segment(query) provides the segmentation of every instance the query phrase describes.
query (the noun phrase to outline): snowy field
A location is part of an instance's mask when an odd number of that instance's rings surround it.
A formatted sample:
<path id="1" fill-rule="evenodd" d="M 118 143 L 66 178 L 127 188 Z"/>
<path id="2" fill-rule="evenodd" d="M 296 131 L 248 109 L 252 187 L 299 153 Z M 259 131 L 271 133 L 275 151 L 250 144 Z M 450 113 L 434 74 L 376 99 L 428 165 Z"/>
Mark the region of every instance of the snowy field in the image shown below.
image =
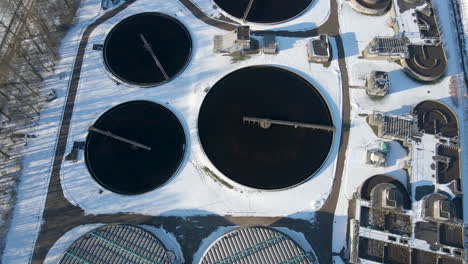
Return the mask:
<path id="1" fill-rule="evenodd" d="M 127 101 L 143 99 L 166 104 L 182 121 L 188 136 L 188 151 L 179 173 L 159 189 L 137 196 L 120 195 L 103 189 L 91 177 L 86 167 L 83 156 L 76 162 L 63 162 L 61 176 L 66 198 L 73 204 L 82 208 L 86 214 L 109 214 L 123 212 L 150 215 L 190 215 L 195 209 L 222 215 L 249 216 L 283 216 L 294 215 L 301 218 L 300 213 L 311 213 L 321 207 L 331 189 L 336 163 L 340 131 L 337 131 L 330 156 L 320 171 L 308 182 L 292 189 L 278 192 L 261 192 L 241 186 L 223 176 L 220 176 L 235 188 L 230 189 L 209 177 L 200 169 L 206 165 L 218 175 L 221 175 L 205 156 L 198 140 L 197 121 L 198 113 L 207 88 L 211 87 L 226 74 L 243 67 L 254 65 L 274 65 L 289 69 L 303 76 L 316 86 L 330 105 L 335 126 L 341 122 L 341 88 L 338 65 L 336 59 L 328 69 L 318 64 L 308 64 L 306 54 L 306 39 L 279 38 L 280 51 L 279 55 L 252 55 L 250 59 L 232 65 L 229 57 L 212 53 L 212 39 L 214 34 L 223 34 L 223 31 L 208 26 L 197 19 L 177 2 L 153 1 L 138 1 L 116 16 L 97 27 L 90 38 L 90 43 L 85 58 L 67 145 L 67 154 L 71 149 L 74 141 L 85 141 L 88 127 L 92 125 L 101 114 L 116 105 Z M 193 56 L 186 70 L 174 80 L 164 85 L 149 89 L 141 89 L 115 84 L 103 66 L 102 53 L 91 49 L 92 44 L 103 43 L 106 35 L 116 23 L 128 16 L 149 10 L 155 10 L 178 18 L 189 30 L 193 39 Z M 310 192 L 315 186 L 321 186 L 320 191 Z M 310 214 L 303 216 L 311 218 Z"/>
<path id="2" fill-rule="evenodd" d="M 74 141 L 85 141 L 88 127 L 103 113 L 114 106 L 127 101 L 144 99 L 165 104 L 181 119 L 187 135 L 188 151 L 180 170 L 168 183 L 156 190 L 137 196 L 118 195 L 105 190 L 94 181 L 87 170 L 81 152 L 78 162 L 63 162 L 61 173 L 62 186 L 66 197 L 71 203 L 82 208 L 86 214 L 111 214 L 120 212 L 156 215 L 186 216 L 204 212 L 224 215 L 247 216 L 285 216 L 310 220 L 329 195 L 334 177 L 338 150 L 342 107 L 341 80 L 336 56 L 328 68 L 306 62 L 306 39 L 278 38 L 281 52 L 276 56 L 260 54 L 232 65 L 229 58 L 212 52 L 212 35 L 226 33 L 202 23 L 177 1 L 151 0 L 139 0 L 116 16 L 97 27 L 90 37 L 86 52 L 67 145 L 66 153 L 70 152 Z M 307 182 L 295 188 L 278 192 L 261 192 L 241 186 L 222 176 L 234 189 L 226 187 L 203 172 L 203 165 L 221 175 L 205 156 L 198 140 L 197 121 L 198 111 L 207 90 L 228 73 L 252 65 L 274 65 L 294 71 L 314 84 L 328 102 L 337 129 L 330 155 L 320 171 Z M 463 117 L 463 102 L 456 108 L 449 94 L 449 78 L 462 73 L 451 11 L 443 0 L 433 0 L 443 36 L 449 61 L 448 73 L 436 84 L 427 85 L 416 82 L 409 78 L 397 64 L 384 61 L 359 60 L 360 53 L 374 36 L 393 35 L 393 31 L 385 25 L 389 15 L 367 16 L 357 13 L 343 0 L 338 0 L 341 30 L 351 85 L 361 85 L 371 70 L 389 71 L 391 86 L 390 94 L 380 101 L 371 101 L 362 89 L 351 89 L 351 127 L 345 167 L 335 219 L 333 251 L 338 253 L 345 246 L 348 202 L 359 185 L 375 174 L 389 174 L 406 184 L 408 175 L 397 166 L 406 156 L 406 150 L 396 142 L 392 142 L 387 168 L 378 168 L 365 165 L 365 151 L 377 138 L 360 114 L 368 114 L 375 110 L 398 114 L 408 113 L 416 103 L 429 99 L 442 101 L 453 108 L 459 116 Z M 100 15 L 100 0 L 83 1 L 76 19 L 76 23 L 62 42 L 60 51 L 61 59 L 56 68 L 56 74 L 45 81 L 46 89 L 55 89 L 59 98 L 48 104 L 34 132 L 38 137 L 30 142 L 25 151 L 23 174 L 18 189 L 18 198 L 7 239 L 5 253 L 1 258 L 2 263 L 29 263 L 42 220 L 53 157 L 71 72 L 79 41 L 85 27 Z M 178 78 L 166 84 L 151 89 L 141 89 L 116 84 L 105 69 L 101 52 L 92 50 L 92 44 L 102 44 L 108 32 L 122 19 L 137 13 L 155 11 L 176 17 L 189 29 L 193 40 L 193 55 L 187 68 Z M 317 0 L 311 7 L 295 20 L 267 28 L 294 30 L 314 28 L 324 23 L 330 14 L 330 0 Z M 55 263 L 65 248 L 81 235 L 98 225 L 76 227 L 55 243 L 48 255 L 45 263 Z M 196 4 L 211 17 L 219 17 L 221 10 L 213 8 L 213 0 L 195 0 Z M 229 230 L 221 228 L 202 243 L 206 247 L 219 235 Z M 463 174 L 467 173 L 466 158 L 462 152 Z M 300 235 L 281 229 L 280 230 L 302 241 Z M 331 38 L 333 54 L 337 56 L 335 40 Z M 461 127 L 462 141 L 467 133 L 463 123 Z M 252 29 L 264 29 L 259 25 L 252 25 Z M 467 202 L 465 197 L 465 213 L 468 212 Z M 194 259 L 204 253 L 199 250 Z M 155 229 L 156 234 L 165 230 Z"/>
<path id="3" fill-rule="evenodd" d="M 17 200 L 6 241 L 6 246 L 1 261 L 3 263 L 29 263 L 32 256 L 32 252 L 40 227 L 50 176 L 58 131 L 60 124 L 71 71 L 81 34 L 87 24 L 98 15 L 100 4 L 99 0 L 84 1 L 76 17 L 76 24 L 62 40 L 60 51 L 60 59 L 55 68 L 55 74 L 44 82 L 45 90 L 52 89 L 56 90 L 58 98 L 44 107 L 38 125 L 29 133 L 37 135 L 36 139 L 32 140 L 24 150 L 23 170 L 18 188 Z"/>
<path id="4" fill-rule="evenodd" d="M 250 216 L 287 216 L 311 220 L 314 212 L 322 206 L 331 189 L 336 166 L 341 120 L 341 85 L 338 64 L 335 57 L 328 69 L 318 64 L 308 64 L 306 57 L 306 39 L 279 38 L 280 55 L 252 55 L 250 59 L 232 65 L 229 57 L 212 54 L 212 39 L 214 34 L 224 34 L 221 30 L 208 26 L 197 19 L 178 2 L 140 0 L 109 20 L 97 27 L 90 37 L 86 52 L 68 140 L 66 154 L 70 151 L 74 141 L 84 141 L 89 127 L 105 111 L 116 105 L 127 101 L 143 99 L 166 104 L 181 119 L 188 136 L 188 152 L 178 174 L 162 187 L 151 192 L 137 196 L 118 195 L 102 189 L 89 175 L 82 154 L 76 163 L 64 162 L 61 173 L 62 185 L 67 199 L 84 210 L 86 214 L 108 214 L 122 212 L 152 215 L 190 215 L 202 211 L 223 215 Z M 206 166 L 221 175 L 205 156 L 198 141 L 197 122 L 198 110 L 206 93 L 205 89 L 210 87 L 225 75 L 237 69 L 252 65 L 274 65 L 288 69 L 300 74 L 316 86 L 329 104 L 333 115 L 334 125 L 338 128 L 329 157 L 319 172 L 310 180 L 299 187 L 279 192 L 259 192 L 239 185 L 225 178 L 234 188 L 230 189 L 204 174 L 200 167 Z M 58 98 L 47 106 L 34 133 L 39 136 L 25 149 L 25 166 L 18 192 L 18 203 L 15 209 L 10 230 L 7 237 L 6 251 L 2 258 L 3 263 L 29 263 L 40 227 L 57 137 L 72 67 L 81 35 L 85 27 L 97 18 L 100 4 L 99 0 L 89 0 L 82 4 L 75 25 L 63 40 L 60 52 L 61 60 L 58 64 L 56 74 L 45 83 L 46 87 L 56 89 Z M 122 19 L 135 13 L 156 11 L 176 17 L 187 27 L 193 37 L 193 56 L 186 70 L 175 80 L 152 89 L 141 89 L 115 84 L 104 67 L 101 52 L 92 50 L 92 44 L 103 44 L 107 32 Z M 198 0 L 198 5 L 205 6 L 211 1 Z M 308 12 L 316 12 L 317 6 L 302 15 L 307 18 Z M 335 40 L 331 39 L 332 48 L 336 51 Z M 321 19 L 325 21 L 328 12 L 319 12 L 325 15 Z M 326 3 L 330 1 L 320 0 L 316 5 Z M 288 28 L 293 28 L 292 24 L 288 23 Z"/>
<path id="5" fill-rule="evenodd" d="M 374 36 L 393 36 L 393 30 L 386 25 L 390 14 L 379 16 L 367 16 L 354 11 L 348 3 L 342 0 L 339 8 L 341 32 L 343 38 L 350 81 L 350 85 L 360 86 L 364 84 L 363 79 L 367 77 L 371 70 L 380 70 L 389 72 L 391 86 L 389 94 L 383 99 L 378 101 L 370 99 L 363 89 L 350 89 L 351 117 L 351 125 L 345 167 L 338 205 L 335 216 L 333 252 L 339 252 L 346 245 L 347 215 L 349 201 L 360 185 L 367 179 L 377 174 L 386 174 L 394 177 L 404 184 L 408 182 L 407 172 L 399 168 L 399 163 L 406 158 L 407 152 L 398 142 L 392 140 L 386 168 L 377 168 L 365 164 L 365 158 L 366 150 L 374 143 L 379 140 L 367 123 L 364 116 L 359 114 L 369 114 L 373 111 L 381 111 L 396 115 L 409 113 L 413 106 L 424 100 L 438 100 L 450 106 L 459 116 L 462 141 L 466 140 L 464 121 L 463 100 L 459 101 L 459 106 L 454 105 L 449 93 L 449 82 L 451 77 L 463 74 L 460 59 L 460 52 L 457 45 L 456 34 L 452 11 L 444 0 L 432 0 L 443 37 L 448 59 L 448 69 L 446 74 L 438 83 L 432 84 L 419 83 L 409 78 L 398 64 L 385 61 L 376 61 L 359 59 L 360 53 L 368 44 Z M 468 209 L 465 197 L 465 214 Z M 459 94 L 464 94 L 462 86 Z M 463 155 L 461 160 L 467 160 Z M 464 172 L 466 176 L 466 166 Z"/>

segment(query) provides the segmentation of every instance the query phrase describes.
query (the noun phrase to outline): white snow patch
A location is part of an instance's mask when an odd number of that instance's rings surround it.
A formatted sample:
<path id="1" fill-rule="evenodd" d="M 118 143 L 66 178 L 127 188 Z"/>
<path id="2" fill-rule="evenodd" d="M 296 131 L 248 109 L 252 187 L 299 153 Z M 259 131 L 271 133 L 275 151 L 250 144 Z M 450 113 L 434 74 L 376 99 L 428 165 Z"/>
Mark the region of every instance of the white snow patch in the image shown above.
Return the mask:
<path id="1" fill-rule="evenodd" d="M 100 0 L 89 0 L 82 3 L 75 19 L 76 25 L 70 29 L 61 42 L 59 55 L 60 60 L 55 67 L 54 75 L 43 82 L 45 89 L 54 89 L 57 94 L 57 99 L 47 104 L 41 113 L 40 118 L 36 126 L 32 129 L 31 134 L 36 134 L 37 138 L 31 140 L 24 149 L 23 168 L 17 191 L 17 200 L 6 239 L 4 253 L 1 259 L 1 263 L 17 263 L 21 264 L 30 262 L 36 239 L 40 228 L 50 176 L 58 131 L 68 88 L 69 78 L 62 78 L 70 76 L 79 41 L 84 28 L 92 19 L 98 15 L 100 4 Z"/>
<path id="2" fill-rule="evenodd" d="M 187 156 L 178 174 L 166 184 L 157 190 L 136 196 L 119 195 L 106 190 L 100 193 L 101 188 L 90 176 L 82 157 L 77 163 L 63 162 L 61 173 L 62 185 L 66 197 L 71 203 L 84 209 L 86 214 L 109 214 L 123 212 L 150 215 L 169 215 L 185 216 L 195 213 L 214 213 L 222 215 L 249 216 L 286 216 L 301 212 L 313 212 L 322 206 L 332 187 L 339 143 L 341 116 L 341 86 L 338 63 L 335 56 L 329 68 L 325 68 L 319 64 L 309 64 L 306 55 L 306 39 L 278 37 L 280 53 L 276 56 L 260 54 L 238 63 L 231 64 L 229 58 L 212 52 L 212 35 L 224 33 L 218 29 L 210 27 L 197 19 L 190 13 L 173 2 L 159 1 L 138 1 L 119 14 L 97 27 L 90 38 L 89 44 L 103 43 L 106 33 L 120 20 L 136 13 L 156 9 L 161 13 L 172 14 L 179 11 L 177 18 L 190 30 L 193 41 L 193 56 L 187 68 L 177 79 L 153 89 L 137 89 L 122 85 L 116 85 L 105 70 L 100 52 L 89 51 L 85 55 L 80 84 L 75 103 L 75 109 L 71 123 L 66 153 L 70 152 L 73 141 L 83 141 L 87 134 L 87 129 L 103 112 L 116 105 L 131 100 L 147 100 L 164 103 L 178 115 L 189 135 Z M 198 139 L 197 122 L 198 114 L 206 89 L 214 85 L 217 81 L 230 72 L 250 65 L 275 65 L 298 73 L 316 86 L 331 108 L 334 123 L 337 128 L 329 157 L 319 172 L 307 182 L 292 189 L 275 192 L 262 192 L 242 186 L 223 176 L 211 163 L 205 155 Z M 206 166 L 235 188 L 230 189 L 209 177 L 200 169 Z M 320 186 L 320 192 L 310 192 L 315 186 Z M 330 43 L 336 52 L 336 45 L 332 37 Z M 101 87 L 96 91 L 95 86 Z"/>

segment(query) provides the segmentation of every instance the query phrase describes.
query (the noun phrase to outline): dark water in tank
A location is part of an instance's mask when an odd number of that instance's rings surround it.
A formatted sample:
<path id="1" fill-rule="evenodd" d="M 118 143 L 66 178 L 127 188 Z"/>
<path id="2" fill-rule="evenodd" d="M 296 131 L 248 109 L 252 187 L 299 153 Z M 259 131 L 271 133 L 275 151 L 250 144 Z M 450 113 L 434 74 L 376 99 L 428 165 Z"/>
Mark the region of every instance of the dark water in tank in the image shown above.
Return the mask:
<path id="1" fill-rule="evenodd" d="M 313 0 L 254 0 L 252 7 L 247 17 L 247 21 L 259 23 L 272 23 L 279 22 L 293 18 L 303 12 L 311 4 Z M 251 0 L 214 0 L 217 5 L 225 11 L 235 17 L 239 18 L 243 18 L 245 12 L 250 1 Z"/>
<path id="2" fill-rule="evenodd" d="M 156 188 L 168 181 L 174 174 L 180 165 L 185 151 L 185 136 L 183 128 L 176 116 L 166 108 L 158 104 L 145 101 L 132 101 L 115 107 L 102 115 L 95 123 L 94 127 L 114 134 L 150 147 L 152 150 L 146 150 L 95 132 L 89 132 L 86 143 L 85 160 L 91 175 L 105 188 L 118 193 L 129 194 L 143 193 Z"/>
<path id="3" fill-rule="evenodd" d="M 333 133 L 303 128 L 286 127 L 279 125 L 273 125 L 268 129 L 261 128 L 257 125 L 244 124 L 242 118 L 246 116 L 327 125 L 332 125 L 332 120 L 328 107 L 320 95 L 312 85 L 297 75 L 285 70 L 275 67 L 260 66 L 241 69 L 226 76 L 213 86 L 204 100 L 199 115 L 199 135 L 204 151 L 215 166 L 225 175 L 235 181 L 246 186 L 262 189 L 279 189 L 298 184 L 306 180 L 321 167 L 327 157 L 332 143 Z"/>
<path id="4" fill-rule="evenodd" d="M 165 77 L 152 58 L 150 54 L 145 48 L 140 36 L 141 33 L 150 44 L 157 58 L 171 79 L 184 69 L 190 57 L 192 44 L 190 36 L 185 27 L 175 19 L 162 14 L 154 13 L 143 13 L 125 19 L 114 27 L 106 40 L 104 48 L 104 55 L 107 67 L 110 71 L 120 79 L 128 83 L 144 85 L 158 84 L 166 81 Z"/>

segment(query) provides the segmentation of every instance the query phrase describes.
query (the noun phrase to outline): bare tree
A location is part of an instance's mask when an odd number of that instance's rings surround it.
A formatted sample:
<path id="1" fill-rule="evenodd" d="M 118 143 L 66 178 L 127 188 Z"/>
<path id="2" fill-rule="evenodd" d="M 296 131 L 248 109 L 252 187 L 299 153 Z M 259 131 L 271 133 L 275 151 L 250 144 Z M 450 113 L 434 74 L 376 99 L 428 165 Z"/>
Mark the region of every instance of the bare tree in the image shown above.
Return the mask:
<path id="1" fill-rule="evenodd" d="M 81 0 L 0 0 L 0 8 L 1 12 L 0 19 L 0 173 L 2 177 L 2 186 L 4 191 L 10 193 L 12 196 L 0 196 L 0 203 L 9 204 L 15 202 L 14 191 L 17 178 L 21 169 L 21 148 L 25 143 L 26 137 L 17 137 L 24 134 L 24 129 L 33 125 L 46 101 L 46 92 L 41 90 L 43 79 L 52 73 L 57 57 L 57 48 L 66 30 L 70 25 Z M 0 212 L 0 237 L 4 236 L 6 228 L 11 212 Z M 12 186 L 10 191 L 5 189 L 5 184 Z M 2 252 L 3 243 L 0 239 L 0 252 Z M 6 184 L 7 179 L 12 181 Z M 8 173 L 4 172 L 8 169 Z"/>

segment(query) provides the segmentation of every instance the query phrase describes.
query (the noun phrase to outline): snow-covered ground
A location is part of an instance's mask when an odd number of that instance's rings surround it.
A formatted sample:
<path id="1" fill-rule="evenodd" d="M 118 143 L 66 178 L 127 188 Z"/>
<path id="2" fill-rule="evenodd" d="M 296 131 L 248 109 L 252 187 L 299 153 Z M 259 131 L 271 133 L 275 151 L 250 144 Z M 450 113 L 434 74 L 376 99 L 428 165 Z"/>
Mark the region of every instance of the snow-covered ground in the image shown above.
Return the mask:
<path id="1" fill-rule="evenodd" d="M 68 140 L 66 154 L 70 151 L 74 141 L 84 141 L 87 129 L 102 113 L 116 105 L 127 101 L 143 99 L 167 104 L 182 121 L 188 136 L 188 152 L 178 174 L 164 186 L 154 191 L 137 196 L 118 195 L 102 189 L 88 174 L 82 155 L 77 163 L 64 162 L 61 171 L 62 186 L 66 197 L 71 203 L 80 207 L 88 214 L 108 214 L 120 212 L 137 213 L 152 215 L 190 215 L 197 211 L 202 211 L 225 215 L 291 216 L 310 220 L 313 212 L 320 208 L 328 196 L 331 189 L 335 171 L 339 141 L 341 117 L 341 83 L 336 56 L 328 69 L 319 64 L 308 64 L 306 56 L 306 39 L 278 38 L 281 52 L 277 55 L 252 55 L 250 59 L 232 65 L 229 57 L 212 54 L 212 35 L 225 33 L 201 22 L 177 1 L 145 0 L 136 2 L 114 17 L 97 27 L 90 37 L 86 52 Z M 319 172 L 308 182 L 292 189 L 278 192 L 259 192 L 239 185 L 226 179 L 235 189 L 230 189 L 206 175 L 200 168 L 204 166 L 221 175 L 205 156 L 198 140 L 197 123 L 198 110 L 206 93 L 205 89 L 210 87 L 225 75 L 237 69 L 252 65 L 275 65 L 297 72 L 315 85 L 330 105 L 335 126 L 338 128 L 329 157 Z M 176 79 L 164 85 L 149 89 L 141 89 L 115 84 L 104 67 L 101 52 L 92 50 L 92 45 L 103 43 L 107 32 L 122 19 L 135 13 L 155 11 L 174 16 L 186 25 L 193 38 L 193 56 L 186 70 Z M 2 258 L 3 263 L 29 263 L 41 223 L 58 131 L 61 120 L 71 70 L 79 41 L 84 28 L 98 16 L 100 1 L 90 0 L 83 3 L 78 15 L 76 24 L 63 40 L 60 52 L 61 56 L 56 75 L 48 81 L 47 86 L 56 89 L 59 98 L 48 105 L 35 132 L 38 138 L 33 140 L 26 151 L 25 166 L 18 192 L 18 201 L 7 238 L 6 251 Z M 210 0 L 197 0 L 198 5 L 205 6 Z M 336 51 L 335 40 L 331 39 L 332 48 Z M 316 5 L 329 1 L 319 0 Z M 315 7 L 309 12 L 317 12 Z"/>
<path id="2" fill-rule="evenodd" d="M 42 221 L 42 215 L 45 203 L 57 138 L 66 95 L 68 88 L 68 83 L 81 34 L 84 28 L 92 18 L 99 14 L 100 0 L 83 1 L 76 18 L 76 24 L 61 41 L 60 60 L 55 69 L 55 74 L 44 82 L 45 89 L 55 89 L 58 95 L 57 99 L 45 106 L 37 125 L 30 133 L 38 136 L 32 140 L 24 150 L 23 169 L 18 188 L 17 201 L 8 233 L 6 237 L 6 246 L 0 262 L 5 263 L 29 263 L 32 256 L 32 252 Z"/>
<path id="3" fill-rule="evenodd" d="M 226 215 L 288 216 L 300 212 L 312 212 L 321 207 L 331 188 L 334 175 L 340 131 L 337 131 L 329 158 L 320 171 L 308 182 L 292 189 L 278 192 L 261 192 L 241 186 L 222 176 L 228 182 L 235 187 L 231 190 L 204 174 L 199 168 L 207 166 L 218 175 L 221 175 L 205 156 L 198 140 L 197 121 L 199 108 L 206 93 L 205 89 L 214 85 L 217 81 L 230 72 L 240 68 L 252 65 L 275 65 L 286 68 L 298 73 L 316 85 L 329 104 L 332 111 L 335 124 L 340 124 L 341 102 L 341 87 L 336 59 L 329 68 L 306 62 L 306 39 L 278 38 L 281 51 L 278 55 L 252 55 L 250 59 L 232 65 L 229 57 L 212 54 L 212 39 L 215 34 L 223 34 L 223 31 L 208 26 L 197 19 L 177 2 L 155 1 L 138 1 L 116 16 L 97 27 L 90 38 L 88 51 L 85 55 L 84 63 L 68 140 L 67 153 L 71 150 L 74 141 L 85 141 L 87 130 L 103 112 L 116 105 L 131 100 L 148 100 L 164 103 L 180 117 L 188 135 L 188 152 L 178 174 L 162 187 L 151 192 L 136 196 L 119 195 L 103 189 L 90 176 L 82 156 L 78 162 L 63 162 L 61 174 L 62 184 L 67 199 L 73 204 L 82 207 L 86 214 L 110 214 L 120 212 L 138 213 L 148 215 L 163 215 L 167 212 L 177 211 L 181 214 L 191 214 L 191 209 Z M 128 16 L 153 9 L 177 17 L 189 30 L 193 39 L 193 57 L 186 70 L 176 79 L 164 85 L 149 89 L 141 89 L 115 84 L 103 66 L 102 53 L 91 49 L 92 44 L 103 43 L 107 32 L 118 22 Z M 321 186 L 320 191 L 310 192 L 315 186 Z"/>
<path id="4" fill-rule="evenodd" d="M 200 210 L 223 215 L 250 216 L 286 216 L 308 219 L 321 207 L 329 194 L 334 177 L 341 130 L 336 131 L 331 153 L 321 170 L 311 179 L 301 186 L 278 192 L 260 192 L 239 185 L 221 176 L 235 188 L 230 189 L 206 175 L 200 167 L 206 166 L 216 173 L 221 175 L 205 156 L 198 140 L 197 121 L 198 111 L 208 88 L 228 73 L 240 68 L 253 65 L 274 65 L 286 68 L 298 73 L 315 85 L 330 105 L 335 126 L 340 129 L 342 100 L 340 76 L 336 55 L 336 43 L 332 37 L 331 42 L 335 55 L 329 68 L 316 64 L 308 64 L 306 57 L 306 39 L 278 38 L 281 52 L 275 56 L 261 54 L 231 65 L 230 58 L 212 54 L 212 36 L 224 32 L 205 24 L 197 19 L 177 1 L 151 0 L 139 0 L 119 14 L 97 27 L 90 38 L 85 56 L 66 152 L 70 152 L 73 142 L 85 140 L 87 129 L 105 111 L 116 105 L 127 101 L 143 99 L 164 103 L 181 119 L 188 136 L 188 152 L 180 170 L 165 186 L 148 193 L 136 196 L 118 195 L 102 189 L 90 176 L 86 168 L 82 154 L 77 163 L 63 162 L 61 173 L 62 185 L 66 197 L 71 203 L 80 207 L 88 214 L 110 214 L 120 212 L 137 213 L 151 215 L 189 215 Z M 437 84 L 425 85 L 411 80 L 397 64 L 384 61 L 371 61 L 359 59 L 360 52 L 375 35 L 393 35 L 393 31 L 385 25 L 389 16 L 367 16 L 357 13 L 343 0 L 339 0 L 340 23 L 351 85 L 362 85 L 364 79 L 371 70 L 388 70 L 392 87 L 389 95 L 380 101 L 373 101 L 360 89 L 352 89 L 350 93 L 351 107 L 351 127 L 344 173 L 335 220 L 333 251 L 338 253 L 345 246 L 348 202 L 358 186 L 371 176 L 384 173 L 395 177 L 405 183 L 407 179 L 406 172 L 398 168 L 398 163 L 406 157 L 406 151 L 397 143 L 392 141 L 387 168 L 376 168 L 365 165 L 365 151 L 377 138 L 370 129 L 361 113 L 370 113 L 375 110 L 398 114 L 406 113 L 418 102 L 429 99 L 440 100 L 453 108 L 459 116 L 463 116 L 463 104 L 455 108 L 449 93 L 449 77 L 462 73 L 452 16 L 444 0 L 433 0 L 439 18 L 449 61 L 449 66 L 446 76 Z M 64 38 L 60 52 L 62 60 L 58 63 L 56 74 L 46 82 L 46 87 L 56 89 L 58 98 L 47 106 L 34 133 L 39 137 L 32 140 L 25 151 L 24 168 L 18 191 L 18 199 L 7 240 L 5 253 L 2 257 L 2 263 L 29 263 L 40 227 L 58 132 L 61 119 L 71 70 L 83 29 L 99 15 L 100 0 L 88 0 L 83 2 L 77 17 L 77 23 Z M 193 41 L 193 56 L 187 68 L 178 78 L 164 85 L 149 89 L 141 89 L 115 84 L 104 68 L 101 52 L 92 50 L 92 44 L 103 44 L 107 32 L 120 20 L 133 14 L 149 11 L 162 12 L 176 17 L 189 28 Z M 330 0 L 317 0 L 311 8 L 295 20 L 267 27 L 276 30 L 286 28 L 290 30 L 309 29 L 324 23 L 330 12 Z M 54 245 L 46 260 L 53 263 L 68 243 L 93 226 L 85 226 L 71 231 Z M 195 0 L 198 6 L 212 16 L 219 16 L 219 9 L 213 9 L 213 0 Z M 464 124 L 460 124 L 462 141 L 466 141 Z M 209 247 L 211 236 L 201 244 Z M 228 232 L 226 228 L 220 228 L 219 235 Z M 468 212 L 467 202 L 465 197 L 465 212 Z M 257 25 L 253 25 L 253 29 L 263 29 Z M 466 165 L 462 170 L 466 175 Z"/>
<path id="5" fill-rule="evenodd" d="M 436 12 L 448 56 L 448 69 L 446 75 L 436 84 L 425 84 L 416 82 L 408 77 L 398 64 L 385 61 L 376 61 L 359 59 L 361 52 L 374 36 L 393 35 L 393 30 L 385 24 L 389 17 L 388 13 L 381 16 L 367 16 L 354 11 L 348 3 L 342 0 L 339 8 L 341 32 L 343 36 L 346 58 L 350 79 L 350 85 L 359 86 L 364 84 L 364 80 L 372 70 L 381 70 L 389 72 L 391 86 L 389 94 L 383 100 L 373 100 L 368 97 L 363 89 L 350 89 L 351 117 L 351 126 L 346 157 L 345 168 L 341 187 L 340 196 L 335 216 L 333 252 L 338 252 L 346 246 L 347 215 L 349 201 L 362 183 L 371 176 L 378 174 L 386 174 L 396 178 L 405 184 L 408 180 L 407 172 L 398 167 L 399 163 L 406 158 L 406 150 L 398 143 L 392 140 L 389 156 L 388 166 L 384 168 L 377 168 L 365 164 L 365 154 L 369 145 L 379 140 L 366 122 L 366 117 L 359 114 L 369 114 L 373 111 L 381 111 L 393 114 L 406 114 L 418 103 L 424 100 L 438 100 L 450 106 L 459 116 L 462 141 L 466 140 L 464 132 L 463 105 L 461 101 L 458 107 L 454 105 L 449 93 L 449 84 L 450 78 L 463 73 L 459 58 L 459 51 L 452 11 L 444 0 L 432 0 Z M 465 201 L 465 213 L 468 208 Z M 458 88 L 466 90 L 464 86 Z"/>
<path id="6" fill-rule="evenodd" d="M 468 34 L 468 1 L 461 0 L 457 0 L 460 4 L 460 11 L 464 28 L 465 32 L 465 36 L 466 35 Z"/>

